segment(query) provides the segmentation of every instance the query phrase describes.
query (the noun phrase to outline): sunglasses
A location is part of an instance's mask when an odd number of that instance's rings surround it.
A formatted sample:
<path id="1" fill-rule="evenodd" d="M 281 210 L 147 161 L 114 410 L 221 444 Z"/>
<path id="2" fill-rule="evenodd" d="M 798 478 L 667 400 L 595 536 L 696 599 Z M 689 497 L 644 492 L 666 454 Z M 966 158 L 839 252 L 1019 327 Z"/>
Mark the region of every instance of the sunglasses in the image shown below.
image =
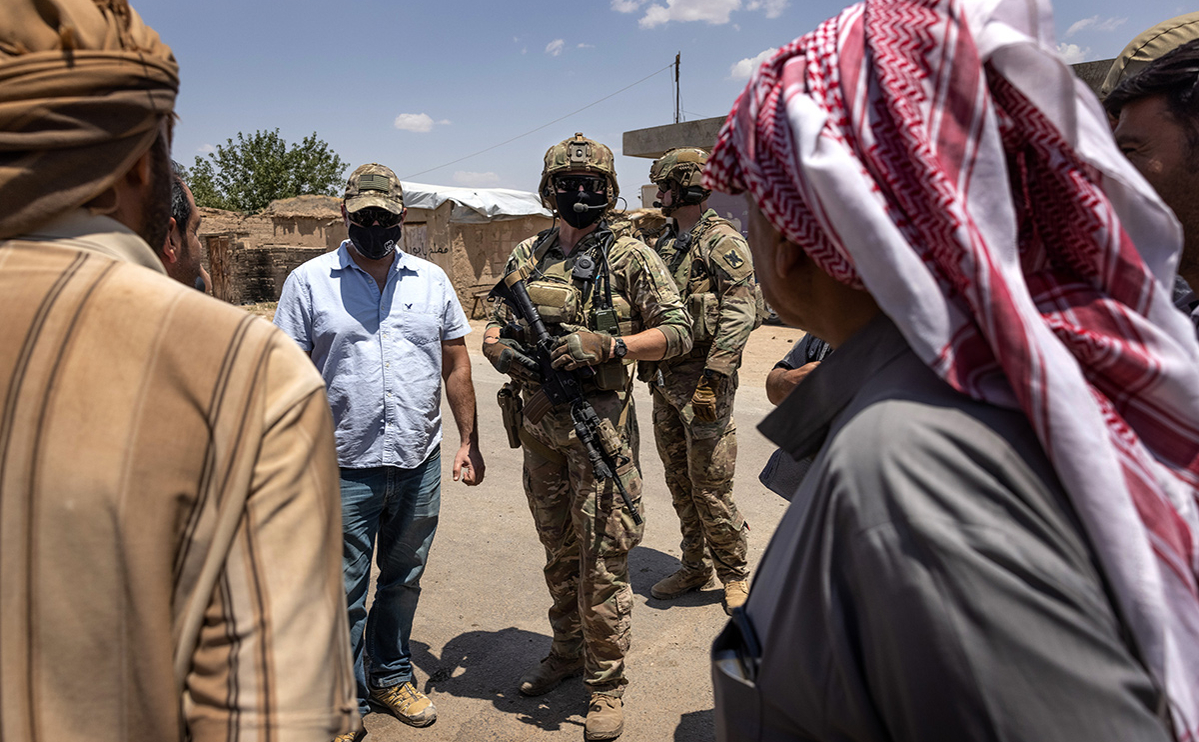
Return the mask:
<path id="1" fill-rule="evenodd" d="M 400 223 L 401 215 L 380 207 L 367 207 L 349 214 L 349 220 L 360 226 L 368 227 L 373 225 L 376 221 L 381 227 L 390 227 L 395 226 Z"/>
<path id="2" fill-rule="evenodd" d="M 607 182 L 605 178 L 599 176 L 581 175 L 567 175 L 557 177 L 554 182 L 556 190 L 564 192 L 575 192 L 581 188 L 586 191 L 596 193 L 604 193 L 607 189 Z"/>

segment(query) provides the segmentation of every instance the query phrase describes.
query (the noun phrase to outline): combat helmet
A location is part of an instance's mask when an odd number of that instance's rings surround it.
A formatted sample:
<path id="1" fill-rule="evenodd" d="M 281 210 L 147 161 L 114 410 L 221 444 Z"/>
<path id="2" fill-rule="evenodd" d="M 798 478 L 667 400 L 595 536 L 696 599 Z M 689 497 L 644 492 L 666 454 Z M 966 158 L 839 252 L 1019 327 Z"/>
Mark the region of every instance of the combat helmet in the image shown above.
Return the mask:
<path id="1" fill-rule="evenodd" d="M 607 146 L 587 138 L 581 132 L 549 148 L 545 155 L 543 170 L 538 190 L 544 205 L 552 211 L 556 208 L 552 179 L 555 175 L 569 171 L 594 173 L 604 176 L 608 184 L 608 209 L 614 208 L 619 194 L 613 154 Z"/>
<path id="2" fill-rule="evenodd" d="M 710 195 L 711 191 L 702 187 L 702 173 L 708 158 L 707 152 L 703 149 L 691 147 L 670 149 L 654 162 L 650 169 L 650 181 L 656 185 L 667 181 L 672 197 L 672 207 L 664 207 L 662 212 L 668 215 L 677 206 L 699 204 Z"/>

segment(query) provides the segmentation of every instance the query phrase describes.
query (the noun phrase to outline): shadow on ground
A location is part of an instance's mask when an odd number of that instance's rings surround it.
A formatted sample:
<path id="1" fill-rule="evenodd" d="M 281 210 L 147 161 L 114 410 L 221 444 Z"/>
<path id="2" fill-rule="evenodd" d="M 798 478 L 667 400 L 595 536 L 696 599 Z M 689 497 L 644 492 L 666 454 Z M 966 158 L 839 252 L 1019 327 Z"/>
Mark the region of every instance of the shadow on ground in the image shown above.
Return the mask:
<path id="1" fill-rule="evenodd" d="M 691 712 L 683 714 L 673 736 L 674 742 L 709 742 L 715 739 L 715 723 L 714 710 Z"/>
<path id="2" fill-rule="evenodd" d="M 518 691 L 519 677 L 549 653 L 550 638 L 541 634 L 510 627 L 497 631 L 474 631 L 461 634 L 446 644 L 439 659 L 430 653 L 428 645 L 415 641 L 411 642 L 413 663 L 428 675 L 423 691 L 427 694 L 440 693 L 489 701 L 497 710 L 512 715 L 521 722 L 548 731 L 557 731 L 565 727 L 581 727 L 578 716 L 586 714 L 589 694 L 578 677 L 569 679 L 552 691 L 539 697 L 526 697 Z"/>
<path id="3" fill-rule="evenodd" d="M 719 588 L 719 581 L 714 578 L 709 584 L 712 588 L 692 591 L 671 600 L 660 600 L 652 596 L 651 589 L 656 582 L 674 573 L 681 565 L 676 557 L 649 547 L 639 546 L 629 553 L 629 570 L 634 592 L 646 599 L 646 607 L 655 610 L 663 610 L 671 608 L 692 608 L 709 606 L 720 603 L 723 597 L 723 590 Z"/>

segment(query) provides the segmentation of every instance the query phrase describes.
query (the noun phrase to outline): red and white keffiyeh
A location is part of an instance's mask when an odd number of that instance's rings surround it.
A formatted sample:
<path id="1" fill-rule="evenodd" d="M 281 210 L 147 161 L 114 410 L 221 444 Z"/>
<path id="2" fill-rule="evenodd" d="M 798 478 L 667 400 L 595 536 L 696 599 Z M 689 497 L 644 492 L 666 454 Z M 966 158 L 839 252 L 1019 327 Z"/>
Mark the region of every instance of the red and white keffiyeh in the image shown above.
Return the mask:
<path id="1" fill-rule="evenodd" d="M 921 358 L 952 386 L 975 398 L 1025 411 L 1069 494 L 1148 667 L 1168 695 L 1179 740 L 1199 741 L 1199 347 L 1188 319 L 1172 307 L 1170 291 L 1181 243 L 1180 227 L 1117 149 L 1097 100 L 1055 54 L 1050 10 L 1046 0 L 865 0 L 781 49 L 755 73 L 724 125 L 705 172 L 705 187 L 728 192 L 749 191 L 770 222 L 840 282 L 867 289 Z"/>

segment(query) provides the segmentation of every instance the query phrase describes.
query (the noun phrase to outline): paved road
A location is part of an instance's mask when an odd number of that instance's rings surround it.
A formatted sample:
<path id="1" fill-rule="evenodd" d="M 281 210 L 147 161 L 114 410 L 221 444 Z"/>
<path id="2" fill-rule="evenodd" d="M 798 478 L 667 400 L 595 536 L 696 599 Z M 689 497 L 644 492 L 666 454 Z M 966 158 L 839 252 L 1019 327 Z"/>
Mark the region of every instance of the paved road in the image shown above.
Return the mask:
<path id="1" fill-rule="evenodd" d="M 537 540 L 521 484 L 519 450 L 508 449 L 494 395 L 503 380 L 474 348 L 482 333 L 469 336 L 487 474 L 483 485 L 471 489 L 450 481 L 448 463 L 443 474 L 441 522 L 432 550 L 413 632 L 413 648 L 418 684 L 436 704 L 440 717 L 433 726 L 417 731 L 379 712 L 366 717 L 369 741 L 422 740 L 426 742 L 549 741 L 580 740 L 588 696 L 580 680 L 572 679 L 545 696 L 527 699 L 515 689 L 522 671 L 548 653 L 550 641 L 546 612 L 549 600 L 541 572 L 544 554 Z M 677 568 L 679 531 L 650 429 L 650 401 L 643 384 L 637 384 L 636 403 L 641 426 L 646 528 L 644 541 L 629 557 L 635 597 L 623 742 L 700 742 L 714 739 L 714 715 L 707 655 L 710 642 L 726 622 L 718 585 L 670 602 L 651 598 L 650 586 Z M 735 497 L 751 525 L 750 560 L 756 565 L 787 504 L 758 484 L 757 475 L 772 449 L 754 427 L 770 409 L 761 388 L 744 383 L 736 407 L 740 446 Z M 448 444 L 457 444 L 449 412 L 444 409 Z"/>

